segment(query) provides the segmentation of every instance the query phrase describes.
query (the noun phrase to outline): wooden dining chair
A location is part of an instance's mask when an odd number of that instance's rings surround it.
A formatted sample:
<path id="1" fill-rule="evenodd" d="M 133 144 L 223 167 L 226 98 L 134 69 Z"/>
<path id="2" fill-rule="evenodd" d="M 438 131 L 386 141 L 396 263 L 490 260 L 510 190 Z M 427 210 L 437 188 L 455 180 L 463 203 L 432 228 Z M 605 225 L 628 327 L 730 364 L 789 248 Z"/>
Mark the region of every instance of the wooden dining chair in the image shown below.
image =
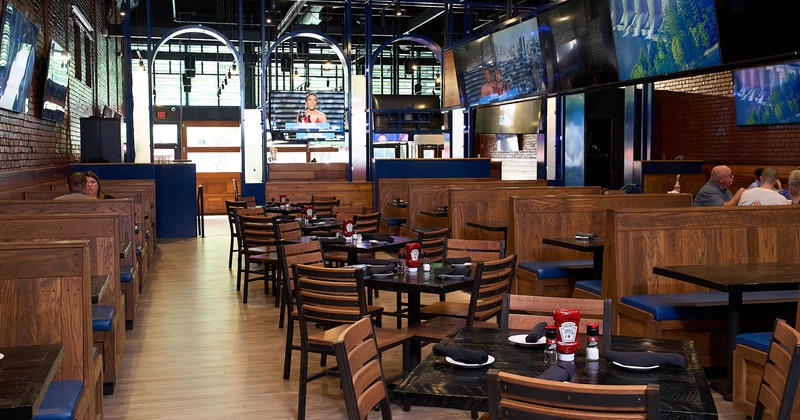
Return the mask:
<path id="1" fill-rule="evenodd" d="M 475 278 L 468 303 L 462 302 L 435 302 L 425 307 L 421 311 L 438 307 L 442 310 L 443 314 L 428 319 L 416 325 L 409 326 L 408 330 L 416 340 L 427 342 L 439 342 L 455 328 L 467 326 L 498 327 L 498 319 L 502 311 L 503 296 L 510 292 L 515 273 L 517 256 L 512 255 L 495 261 L 479 262 L 474 266 Z M 421 316 L 428 315 L 435 312 L 429 311 Z M 496 322 L 490 322 L 494 317 Z"/>
<path id="2" fill-rule="evenodd" d="M 800 381 L 800 333 L 781 319 L 776 319 L 769 351 L 757 397 L 753 416 L 753 420 L 769 419 L 784 420 L 797 419 L 799 413 L 792 412 L 798 392 L 798 385 Z"/>
<path id="3" fill-rule="evenodd" d="M 509 294 L 504 294 L 500 320 L 500 327 L 506 337 L 512 331 L 528 331 L 541 322 L 553 323 L 553 310 L 561 308 L 573 308 L 578 310 L 581 315 L 579 331 L 585 332 L 587 324 L 594 323 L 598 324 L 606 347 L 611 341 L 612 326 L 611 321 L 611 299 L 587 299 Z"/>
<path id="4" fill-rule="evenodd" d="M 234 223 L 236 227 L 237 265 L 237 291 L 239 288 L 244 270 L 243 262 L 245 257 L 244 252 L 244 244 L 241 235 L 240 216 L 246 216 L 244 217 L 255 216 L 261 218 L 266 217 L 263 209 L 252 207 L 254 208 L 242 207 L 233 207 L 233 213 Z M 255 252 L 267 252 L 268 248 L 259 248 L 252 250 Z"/>
<path id="5" fill-rule="evenodd" d="M 474 262 L 497 260 L 506 257 L 506 245 L 504 240 L 483 240 L 446 238 L 444 242 L 444 250 L 443 259 L 468 257 Z"/>
<path id="6" fill-rule="evenodd" d="M 308 353 L 318 353 L 322 355 L 334 355 L 333 344 L 342 332 L 350 325 L 369 315 L 365 294 L 364 279 L 365 270 L 358 268 L 336 268 L 312 266 L 303 264 L 295 264 L 293 270 L 294 292 L 300 327 L 301 360 L 298 402 L 298 419 L 304 419 L 308 382 L 328 374 L 330 369 L 325 369 L 312 375 L 308 374 Z M 406 330 L 375 328 L 375 336 L 380 352 L 399 346 L 403 346 L 403 372 L 397 377 L 402 377 L 408 368 L 408 348 L 407 343 L 410 336 Z M 309 332 L 309 324 L 324 328 L 319 332 Z"/>
<path id="7" fill-rule="evenodd" d="M 345 329 L 333 344 L 335 354 L 341 377 L 341 384 L 344 396 L 348 420 L 364 420 L 376 405 L 380 408 L 383 420 L 392 418 L 388 391 L 384 377 L 379 353 L 371 319 L 367 316 L 363 318 Z"/>
<path id="8" fill-rule="evenodd" d="M 604 385 L 571 383 L 533 378 L 505 372 L 491 368 L 487 373 L 488 387 L 488 415 L 491 420 L 524 418 L 529 419 L 606 419 L 611 420 L 634 419 L 659 419 L 659 392 L 660 388 L 658 384 L 639 385 Z"/>
<path id="9" fill-rule="evenodd" d="M 311 204 L 314 208 L 314 211 L 318 214 L 336 214 L 335 208 L 340 205 L 340 201 L 334 196 L 312 196 Z"/>
<path id="10" fill-rule="evenodd" d="M 278 278 L 278 260 L 274 230 L 270 217 L 258 215 L 249 215 L 237 214 L 239 225 L 239 230 L 243 246 L 241 253 L 244 257 L 242 285 L 244 283 L 243 296 L 243 303 L 247 303 L 248 297 L 248 286 L 251 281 L 264 280 L 265 295 L 269 293 L 269 284 L 272 283 L 272 290 L 275 297 L 275 307 L 279 304 L 278 288 L 277 284 Z M 240 283 L 237 278 L 237 290 L 240 290 Z"/>
<path id="11" fill-rule="evenodd" d="M 237 254 L 239 250 L 238 242 L 239 244 L 238 231 L 236 227 L 236 222 L 234 208 L 247 208 L 247 203 L 243 201 L 225 200 L 226 213 L 228 217 L 230 236 L 229 256 L 228 265 L 229 269 L 232 268 L 232 257 L 235 251 Z"/>
<path id="12" fill-rule="evenodd" d="M 360 233 L 369 233 L 378 232 L 379 228 L 379 224 L 381 219 L 381 212 L 372 212 L 368 213 L 357 214 L 353 215 L 354 226 L 356 231 Z"/>

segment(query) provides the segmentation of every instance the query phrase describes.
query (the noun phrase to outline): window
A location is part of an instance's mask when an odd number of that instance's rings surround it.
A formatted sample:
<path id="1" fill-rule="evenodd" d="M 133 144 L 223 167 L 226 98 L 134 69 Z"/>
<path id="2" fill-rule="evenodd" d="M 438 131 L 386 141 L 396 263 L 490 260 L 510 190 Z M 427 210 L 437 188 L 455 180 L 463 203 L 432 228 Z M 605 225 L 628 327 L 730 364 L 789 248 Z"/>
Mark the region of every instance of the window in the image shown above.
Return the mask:
<path id="1" fill-rule="evenodd" d="M 79 80 L 83 80 L 82 59 L 83 55 L 82 44 L 82 32 L 80 27 L 76 22 L 73 26 L 75 50 L 73 55 L 74 59 L 75 67 L 75 77 Z"/>

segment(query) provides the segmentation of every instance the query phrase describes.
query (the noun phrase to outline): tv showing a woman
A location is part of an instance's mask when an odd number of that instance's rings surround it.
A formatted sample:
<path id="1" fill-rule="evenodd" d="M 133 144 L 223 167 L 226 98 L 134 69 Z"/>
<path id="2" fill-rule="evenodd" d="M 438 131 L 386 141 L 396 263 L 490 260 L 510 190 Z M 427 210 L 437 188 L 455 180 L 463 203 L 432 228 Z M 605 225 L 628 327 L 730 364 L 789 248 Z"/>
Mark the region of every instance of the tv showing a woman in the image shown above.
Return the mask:
<path id="1" fill-rule="evenodd" d="M 327 122 L 326 114 L 317 109 L 318 99 L 315 93 L 311 92 L 306 95 L 305 102 L 305 108 L 299 112 L 296 118 L 296 122 L 301 123 L 323 123 Z"/>

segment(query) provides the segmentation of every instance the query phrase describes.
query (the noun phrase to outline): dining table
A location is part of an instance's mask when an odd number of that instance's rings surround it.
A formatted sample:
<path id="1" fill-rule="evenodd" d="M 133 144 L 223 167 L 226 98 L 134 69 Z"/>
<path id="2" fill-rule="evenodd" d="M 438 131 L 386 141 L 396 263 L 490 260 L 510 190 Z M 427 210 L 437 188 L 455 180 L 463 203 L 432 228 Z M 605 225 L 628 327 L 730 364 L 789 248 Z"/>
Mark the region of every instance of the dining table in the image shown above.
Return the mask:
<path id="1" fill-rule="evenodd" d="M 436 269 L 443 267 L 443 263 L 431 263 L 431 271 L 423 271 L 421 266 L 415 270 L 408 270 L 387 276 L 366 276 L 365 285 L 374 289 L 407 294 L 407 325 L 414 325 L 421 322 L 421 293 L 428 293 L 437 295 L 471 288 L 474 282 L 474 270 L 470 270 L 470 274 L 463 276 L 436 276 Z M 410 345 L 411 367 L 419 362 L 421 351 L 420 343 L 413 339 Z"/>
<path id="2" fill-rule="evenodd" d="M 298 206 L 294 206 L 290 205 L 291 206 L 282 207 L 278 205 L 266 205 L 264 206 L 258 206 L 264 209 L 265 213 L 272 213 L 286 215 L 301 214 L 304 208 Z"/>
<path id="3" fill-rule="evenodd" d="M 313 232 L 318 231 L 324 231 L 331 232 L 339 229 L 341 225 L 341 222 L 335 219 L 323 219 L 315 220 L 311 219 L 313 220 L 306 222 L 301 220 L 301 230 L 303 235 L 312 235 Z"/>
<path id="4" fill-rule="evenodd" d="M 416 242 L 416 238 L 401 236 L 391 236 L 391 241 L 366 240 L 354 241 L 351 237 L 347 238 L 345 242 L 330 242 L 323 240 L 322 245 L 324 251 L 327 252 L 333 251 L 346 252 L 348 256 L 347 265 L 354 265 L 358 263 L 359 255 L 372 255 L 378 252 L 395 252 L 401 248 L 404 248 L 407 243 Z"/>
<path id="5" fill-rule="evenodd" d="M 46 392 L 56 373 L 64 356 L 63 344 L 46 344 L 44 345 L 18 346 L 0 346 L 0 419 L 29 419 L 33 417 L 42 401 Z"/>
<path id="6" fill-rule="evenodd" d="M 712 382 L 711 387 L 722 394 L 724 399 L 730 401 L 732 397 L 733 355 L 736 344 L 736 338 L 742 328 L 743 292 L 787 290 L 796 290 L 800 285 L 800 262 L 764 262 L 760 263 L 740 263 L 697 265 L 677 266 L 654 266 L 652 273 L 728 293 L 727 313 L 728 317 L 727 368 L 726 376 L 722 382 Z"/>
<path id="7" fill-rule="evenodd" d="M 488 401 L 487 371 L 491 368 L 511 373 L 532 377 L 540 376 L 550 365 L 544 359 L 543 345 L 522 346 L 514 343 L 497 328 L 461 327 L 442 340 L 441 344 L 486 351 L 494 359 L 491 363 L 477 367 L 463 367 L 449 362 L 446 357 L 432 353 L 412 370 L 392 392 L 392 401 L 405 407 L 417 405 L 483 412 L 487 411 Z M 659 384 L 659 419 L 714 419 L 718 418 L 715 404 L 701 363 L 692 341 L 622 336 L 612 336 L 610 348 L 616 351 L 636 352 L 640 351 L 678 353 L 684 357 L 684 367 L 661 366 L 644 368 L 624 368 L 605 360 L 604 351 L 608 347 L 601 336 L 599 340 L 600 360 L 590 361 L 585 358 L 585 338 L 582 333 L 579 337 L 582 343 L 574 359 L 575 374 L 571 382 L 590 384 L 628 385 Z M 519 334 L 513 331 L 508 334 Z"/>
<path id="8" fill-rule="evenodd" d="M 466 226 L 475 228 L 491 232 L 501 232 L 503 235 L 503 240 L 507 243 L 507 239 L 508 223 L 505 221 L 491 220 L 486 221 L 467 221 Z"/>
<path id="9" fill-rule="evenodd" d="M 602 279 L 603 263 L 604 241 L 603 237 L 598 237 L 591 239 L 584 239 L 574 236 L 572 237 L 543 238 L 541 243 L 545 244 L 584 252 L 591 252 L 593 255 L 593 279 Z"/>

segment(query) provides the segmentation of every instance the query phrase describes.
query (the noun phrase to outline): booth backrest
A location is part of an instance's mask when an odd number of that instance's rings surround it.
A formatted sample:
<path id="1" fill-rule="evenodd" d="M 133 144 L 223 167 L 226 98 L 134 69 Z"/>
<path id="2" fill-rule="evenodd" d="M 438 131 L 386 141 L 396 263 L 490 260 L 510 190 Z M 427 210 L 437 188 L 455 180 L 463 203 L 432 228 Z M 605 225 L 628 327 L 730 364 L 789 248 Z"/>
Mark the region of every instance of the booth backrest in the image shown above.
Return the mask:
<path id="1" fill-rule="evenodd" d="M 71 201 L 65 200 L 59 201 L 56 206 L 52 200 L 10 200 L 0 201 L 0 215 L 29 214 L 33 215 L 46 214 L 60 214 L 64 213 L 71 214 L 114 213 L 118 213 L 120 218 L 120 241 L 135 246 L 134 221 L 134 199 L 126 198 L 119 199 L 88 201 Z M 135 252 L 129 252 L 124 259 L 121 259 L 121 265 L 134 266 L 135 258 Z"/>
<path id="2" fill-rule="evenodd" d="M 286 194 L 291 203 L 311 202 L 313 197 L 336 197 L 340 204 L 335 209 L 340 218 L 348 218 L 355 214 L 360 214 L 365 207 L 368 212 L 372 212 L 373 205 L 372 200 L 372 183 L 368 182 L 329 181 L 319 180 L 312 182 L 275 181 L 271 179 L 265 186 L 265 198 L 267 202 L 272 198 L 279 199 L 280 194 Z"/>
<path id="3" fill-rule="evenodd" d="M 509 198 L 513 196 L 528 197 L 555 195 L 598 195 L 602 192 L 600 186 L 576 187 L 505 187 L 488 189 L 484 188 L 451 188 L 448 192 L 449 196 L 447 204 L 449 208 L 450 238 L 485 239 L 477 229 L 465 226 L 467 221 L 495 221 L 508 223 L 509 213 Z"/>
<path id="4" fill-rule="evenodd" d="M 624 296 L 639 294 L 676 293 L 710 290 L 689 283 L 652 274 L 654 266 L 712 264 L 755 262 L 775 262 L 787 259 L 794 259 L 800 252 L 800 206 L 758 206 L 757 207 L 666 209 L 629 209 L 609 211 L 606 217 L 606 237 L 604 253 L 603 296 L 611 298 L 617 303 Z"/>
<path id="5" fill-rule="evenodd" d="M 460 183 L 464 184 L 468 183 L 487 182 L 492 179 L 487 178 L 382 178 L 378 180 L 378 190 L 375 196 L 374 208 L 379 209 L 383 217 L 408 217 L 408 209 L 402 209 L 386 204 L 398 198 L 408 202 L 408 196 L 409 186 L 417 187 L 429 185 Z"/>
<path id="6" fill-rule="evenodd" d="M 528 198 L 524 197 L 512 197 L 510 208 L 509 240 L 508 253 L 518 255 L 518 262 L 587 259 L 586 253 L 542 244 L 542 239 L 549 237 L 572 237 L 577 232 L 594 232 L 600 234 L 605 231 L 605 211 L 609 209 L 634 208 L 651 208 L 674 207 L 687 208 L 691 206 L 691 194 L 617 194 L 609 195 L 557 196 Z"/>
<path id="7" fill-rule="evenodd" d="M 0 241 L 0 333 L 0 346 L 17 346 L 61 343 L 64 347 L 64 356 L 54 380 L 82 380 L 85 387 L 92 387 L 92 357 L 93 335 L 91 326 L 90 271 L 90 253 L 88 240 L 69 240 L 65 241 L 10 242 Z"/>

